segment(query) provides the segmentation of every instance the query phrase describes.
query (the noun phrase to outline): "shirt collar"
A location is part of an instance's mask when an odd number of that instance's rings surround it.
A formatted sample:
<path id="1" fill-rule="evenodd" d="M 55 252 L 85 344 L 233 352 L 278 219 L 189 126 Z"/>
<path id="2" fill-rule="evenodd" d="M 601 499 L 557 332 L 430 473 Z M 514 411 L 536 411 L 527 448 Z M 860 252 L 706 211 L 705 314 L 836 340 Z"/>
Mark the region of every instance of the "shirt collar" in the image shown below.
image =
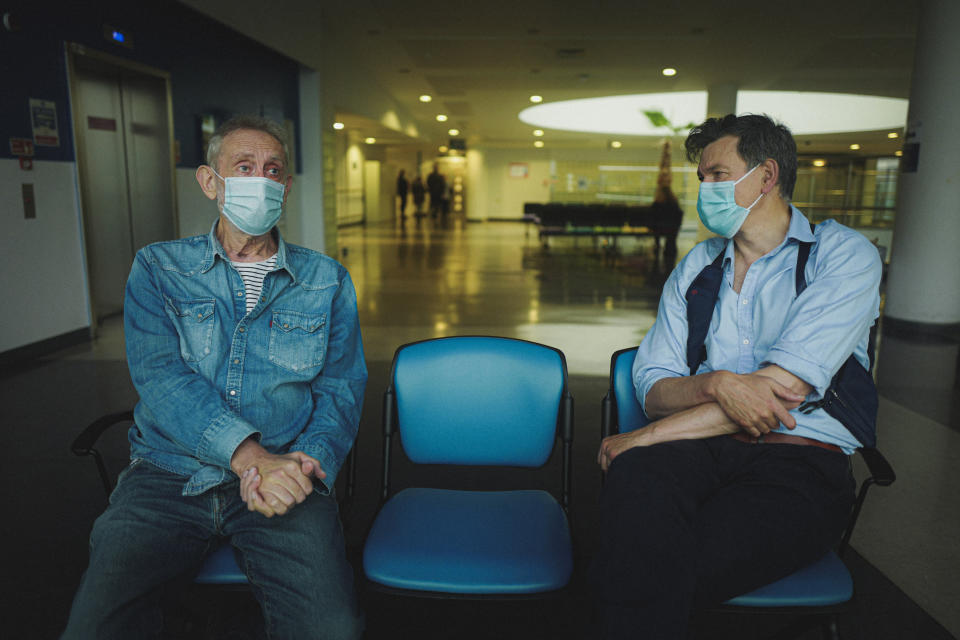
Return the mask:
<path id="1" fill-rule="evenodd" d="M 790 208 L 791 218 L 786 235 L 782 243 L 767 255 L 771 255 L 779 251 L 792 240 L 797 243 L 804 242 L 812 243 L 815 242 L 815 236 L 811 229 L 810 223 L 801 211 L 790 203 Z M 733 240 L 728 240 L 725 246 L 723 264 L 725 271 L 733 261 L 735 248 Z"/>
<path id="2" fill-rule="evenodd" d="M 216 235 L 216 230 L 219 218 L 213 222 L 208 237 L 208 245 L 200 268 L 200 272 L 204 273 L 213 267 L 217 255 L 226 262 L 230 261 Z M 286 270 L 294 281 L 296 281 L 295 271 L 288 261 L 288 254 L 285 242 L 275 226 L 271 231 L 277 242 L 277 256 L 276 269 L 282 269 Z"/>

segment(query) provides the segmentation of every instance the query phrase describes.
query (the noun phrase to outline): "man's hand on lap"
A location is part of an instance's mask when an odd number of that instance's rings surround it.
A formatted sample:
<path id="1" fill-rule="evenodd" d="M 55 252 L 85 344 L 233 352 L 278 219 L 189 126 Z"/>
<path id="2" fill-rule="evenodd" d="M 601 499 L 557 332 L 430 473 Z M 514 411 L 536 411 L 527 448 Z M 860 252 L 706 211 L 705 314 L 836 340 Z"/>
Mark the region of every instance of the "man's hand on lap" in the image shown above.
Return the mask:
<path id="1" fill-rule="evenodd" d="M 726 371 L 719 371 L 712 386 L 712 395 L 728 417 L 750 435 L 757 437 L 777 429 L 781 423 L 790 429 L 796 428 L 796 421 L 788 412 L 803 402 L 804 397 L 773 378 L 760 372 L 749 374 L 737 374 Z"/>

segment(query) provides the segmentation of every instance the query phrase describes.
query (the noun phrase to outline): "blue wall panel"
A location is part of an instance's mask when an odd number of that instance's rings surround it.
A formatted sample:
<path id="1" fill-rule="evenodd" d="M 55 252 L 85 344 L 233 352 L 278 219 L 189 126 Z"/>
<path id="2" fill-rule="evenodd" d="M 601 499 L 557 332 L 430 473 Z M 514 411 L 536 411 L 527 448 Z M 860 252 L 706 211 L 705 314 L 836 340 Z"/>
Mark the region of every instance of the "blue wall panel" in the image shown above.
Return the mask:
<path id="1" fill-rule="evenodd" d="M 0 61 L 3 87 L 0 93 L 0 157 L 11 158 L 8 138 L 33 138 L 28 106 L 30 97 L 56 102 L 60 147 L 35 147 L 36 160 L 74 160 L 64 42 L 76 42 L 91 49 L 167 71 L 171 77 L 175 137 L 182 144 L 180 166 L 194 167 L 201 163 L 200 118 L 203 114 L 216 115 L 218 122 L 236 113 L 261 114 L 279 122 L 290 118 L 299 132 L 298 63 L 172 0 L 112 1 L 93 3 L 54 1 L 31 3 L 11 11 L 21 24 L 20 31 L 0 33 Z M 126 31 L 133 39 L 132 49 L 109 41 L 103 35 L 104 24 Z"/>

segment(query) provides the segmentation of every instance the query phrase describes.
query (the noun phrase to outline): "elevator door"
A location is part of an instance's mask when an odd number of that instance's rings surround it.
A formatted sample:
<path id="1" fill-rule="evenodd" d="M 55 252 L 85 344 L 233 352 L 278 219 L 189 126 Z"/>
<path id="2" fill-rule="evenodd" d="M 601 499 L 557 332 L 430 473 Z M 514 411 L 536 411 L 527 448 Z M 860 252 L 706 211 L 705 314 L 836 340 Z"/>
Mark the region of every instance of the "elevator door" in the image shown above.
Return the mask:
<path id="1" fill-rule="evenodd" d="M 146 244 L 175 237 L 175 211 L 166 79 L 76 54 L 73 58 L 74 106 L 78 162 L 92 311 L 96 323 L 122 310 L 124 286 L 135 252 Z"/>

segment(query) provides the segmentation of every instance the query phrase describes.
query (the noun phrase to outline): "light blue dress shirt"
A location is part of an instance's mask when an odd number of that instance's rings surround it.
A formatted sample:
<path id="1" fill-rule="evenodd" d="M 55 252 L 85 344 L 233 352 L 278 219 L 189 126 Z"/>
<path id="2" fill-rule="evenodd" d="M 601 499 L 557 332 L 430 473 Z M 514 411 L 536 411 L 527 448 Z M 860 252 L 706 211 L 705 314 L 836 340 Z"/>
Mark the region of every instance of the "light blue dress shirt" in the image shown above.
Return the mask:
<path id="1" fill-rule="evenodd" d="M 149 245 L 138 252 L 127 283 L 124 311 L 127 358 L 131 376 L 140 397 L 129 434 L 132 460 L 143 459 L 165 470 L 185 476 L 184 495 L 198 495 L 234 476 L 228 465 L 237 445 L 252 435 L 272 454 L 299 450 L 317 459 L 328 476 L 319 490 L 330 488 L 356 436 L 367 376 L 358 321 L 356 293 L 346 269 L 331 258 L 308 249 L 287 244 L 278 236 L 277 265 L 265 276 L 259 302 L 247 313 L 244 283 L 214 234 L 216 223 L 208 235 Z"/>
<path id="2" fill-rule="evenodd" d="M 817 225 L 813 234 L 804 215 L 791 205 L 791 222 L 783 243 L 751 264 L 738 294 L 734 289 L 734 246 L 724 238 L 711 238 L 695 246 L 668 278 L 662 293 L 656 321 L 640 345 L 633 369 L 633 380 L 642 406 L 653 385 L 663 378 L 689 375 L 686 359 L 687 322 L 685 292 L 693 280 L 721 251 L 725 251 L 721 288 L 706 340 L 707 357 L 697 373 L 726 370 L 741 374 L 751 373 L 769 364 L 776 364 L 810 384 L 814 389 L 806 400 L 820 400 L 835 374 L 852 352 L 861 364 L 868 366 L 867 346 L 870 327 L 879 315 L 879 285 L 883 267 L 877 249 L 861 234 L 830 219 Z M 798 427 L 789 431 L 782 423 L 778 430 L 836 445 L 849 455 L 860 444 L 835 418 L 820 409 L 808 414 L 792 411 Z M 807 288 L 798 298 L 794 292 L 798 241 L 814 241 L 805 270 Z"/>

